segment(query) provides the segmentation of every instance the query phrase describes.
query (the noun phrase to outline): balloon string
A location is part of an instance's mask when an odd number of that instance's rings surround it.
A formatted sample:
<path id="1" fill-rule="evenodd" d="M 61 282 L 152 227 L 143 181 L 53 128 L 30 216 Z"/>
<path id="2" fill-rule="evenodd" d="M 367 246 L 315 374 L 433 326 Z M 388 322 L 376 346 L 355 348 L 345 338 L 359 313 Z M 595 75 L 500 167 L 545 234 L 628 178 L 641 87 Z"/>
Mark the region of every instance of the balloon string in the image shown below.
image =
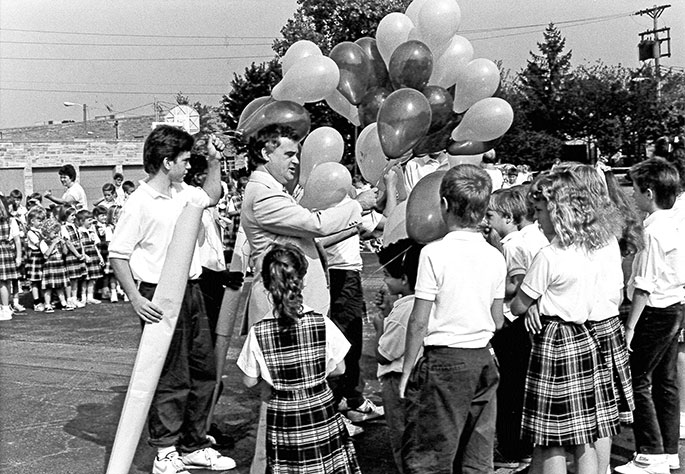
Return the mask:
<path id="1" fill-rule="evenodd" d="M 404 258 L 410 247 L 408 247 L 383 265 L 379 266 L 379 268 L 361 280 L 362 284 L 366 282 L 370 278 L 374 277 L 377 273 L 385 269 L 389 265 L 399 258 L 403 259 L 402 263 L 404 263 Z"/>

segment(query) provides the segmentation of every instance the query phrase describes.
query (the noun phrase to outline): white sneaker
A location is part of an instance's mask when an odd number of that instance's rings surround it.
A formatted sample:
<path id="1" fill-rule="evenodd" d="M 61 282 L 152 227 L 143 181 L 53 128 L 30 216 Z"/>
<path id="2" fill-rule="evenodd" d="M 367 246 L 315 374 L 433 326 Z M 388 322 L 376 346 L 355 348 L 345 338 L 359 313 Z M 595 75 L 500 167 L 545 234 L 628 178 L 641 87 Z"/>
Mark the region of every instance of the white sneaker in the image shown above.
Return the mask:
<path id="1" fill-rule="evenodd" d="M 237 466 L 235 462 L 231 457 L 224 456 L 213 448 L 204 448 L 185 455 L 181 458 L 186 469 L 203 469 L 220 471 L 233 469 Z"/>
<path id="2" fill-rule="evenodd" d="M 156 456 L 153 463 L 152 474 L 189 474 L 185 467 L 182 459 L 176 451 L 173 451 L 161 459 Z"/>
<path id="3" fill-rule="evenodd" d="M 680 469 L 680 465 L 679 456 L 676 452 L 676 454 L 668 454 L 668 459 L 669 469 L 672 470 L 676 470 Z"/>
<path id="4" fill-rule="evenodd" d="M 81 301 L 76 298 L 72 298 L 71 301 L 72 304 L 77 308 L 81 308 L 85 307 L 85 302 L 83 302 Z"/>
<path id="5" fill-rule="evenodd" d="M 114 291 L 110 293 L 110 302 L 113 303 L 117 303 L 118 301 L 118 296 L 116 292 L 117 291 Z"/>
<path id="6" fill-rule="evenodd" d="M 8 307 L 4 307 L 0 308 L 0 321 L 4 321 L 11 320 L 12 318 L 12 310 Z"/>
<path id="7" fill-rule="evenodd" d="M 384 408 L 377 406 L 369 399 L 365 399 L 363 403 L 359 407 L 355 409 L 351 409 L 347 412 L 347 416 L 352 422 L 357 423 L 367 421 L 384 416 Z"/>
<path id="8" fill-rule="evenodd" d="M 621 474 L 670 474 L 669 463 L 669 459 L 667 454 L 636 454 L 634 458 L 626 464 L 616 467 L 615 471 Z"/>
<path id="9" fill-rule="evenodd" d="M 363 433 L 364 433 L 364 429 L 361 427 L 354 425 L 350 419 L 342 415 L 341 415 L 349 436 L 352 437 L 359 435 Z"/>

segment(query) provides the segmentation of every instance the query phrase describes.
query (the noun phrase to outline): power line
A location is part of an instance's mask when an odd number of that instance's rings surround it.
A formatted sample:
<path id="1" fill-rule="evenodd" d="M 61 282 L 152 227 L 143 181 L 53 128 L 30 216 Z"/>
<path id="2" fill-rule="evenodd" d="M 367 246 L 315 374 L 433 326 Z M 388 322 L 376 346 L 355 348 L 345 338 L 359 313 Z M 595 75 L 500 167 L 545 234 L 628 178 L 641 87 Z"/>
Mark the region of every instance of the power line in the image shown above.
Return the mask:
<path id="1" fill-rule="evenodd" d="M 209 57 L 187 57 L 181 58 L 177 57 L 167 58 L 59 58 L 51 57 L 47 58 L 27 57 L 14 57 L 0 56 L 0 60 L 12 60 L 35 61 L 87 61 L 91 62 L 95 61 L 102 62 L 119 62 L 134 61 L 138 62 L 157 61 L 193 61 L 216 60 L 249 59 L 263 59 L 272 58 L 275 56 L 275 52 L 273 55 L 257 55 L 235 56 Z"/>
<path id="2" fill-rule="evenodd" d="M 273 36 L 250 36 L 212 35 L 162 35 L 140 34 L 110 33 L 61 31 L 51 30 L 22 29 L 16 28 L 6 28 L 0 27 L 0 31 L 22 32 L 71 35 L 95 36 L 116 37 L 156 38 L 176 38 L 187 39 L 191 38 L 198 39 L 223 39 L 227 38 L 240 39 L 274 39 Z"/>
<path id="3" fill-rule="evenodd" d="M 224 47 L 247 46 L 271 46 L 272 43 L 262 42 L 264 43 L 236 43 L 232 44 L 226 43 L 202 44 L 201 43 L 187 44 L 180 44 L 126 43 L 87 43 L 65 42 L 48 42 L 26 41 L 0 40 L 0 44 L 19 44 L 30 45 L 53 46 L 85 46 L 108 47 L 193 47 Z"/>
<path id="4" fill-rule="evenodd" d="M 170 83 L 130 82 L 67 82 L 45 81 L 8 80 L 3 79 L 3 83 L 32 84 L 68 85 L 120 85 L 139 86 L 143 85 L 150 86 L 168 86 Z M 192 87 L 222 87 L 226 86 L 226 83 L 197 83 L 191 84 L 189 83 L 185 85 Z"/>
<path id="5" fill-rule="evenodd" d="M 513 26 L 509 27 L 503 27 L 489 28 L 466 30 L 461 30 L 460 33 L 481 33 L 513 30 L 538 27 L 545 27 L 549 25 L 549 23 L 545 23 Z M 593 20 L 609 20 L 626 17 L 633 15 L 632 11 L 627 13 L 616 14 L 597 17 L 590 17 L 582 19 L 560 21 L 558 22 L 551 22 L 557 25 L 561 25 L 588 21 Z"/>
<path id="6" fill-rule="evenodd" d="M 0 87 L 0 91 L 38 92 L 55 93 L 79 93 L 102 94 L 140 95 L 162 95 L 169 94 L 176 95 L 180 90 L 170 91 L 117 91 L 95 90 L 77 90 L 59 89 L 61 90 L 51 89 L 25 88 L 16 88 Z M 223 95 L 227 93 L 227 91 L 217 92 L 209 92 L 189 91 L 181 90 L 182 94 L 193 95 Z"/>

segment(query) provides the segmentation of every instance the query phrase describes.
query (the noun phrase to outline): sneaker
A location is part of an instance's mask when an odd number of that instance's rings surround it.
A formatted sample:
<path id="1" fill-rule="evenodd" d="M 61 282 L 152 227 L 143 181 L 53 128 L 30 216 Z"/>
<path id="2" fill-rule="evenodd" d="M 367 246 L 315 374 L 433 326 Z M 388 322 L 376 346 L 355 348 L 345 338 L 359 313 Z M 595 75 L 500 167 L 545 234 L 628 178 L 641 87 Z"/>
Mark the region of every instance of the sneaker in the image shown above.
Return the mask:
<path id="1" fill-rule="evenodd" d="M 348 434 L 350 437 L 354 437 L 363 433 L 364 433 L 364 429 L 361 427 L 354 425 L 350 419 L 344 416 L 342 416 L 343 421 L 347 430 Z"/>
<path id="2" fill-rule="evenodd" d="M 61 309 L 64 311 L 72 311 L 76 309 L 74 305 L 70 302 L 68 301 L 61 304 Z"/>
<path id="3" fill-rule="evenodd" d="M 680 465 L 679 456 L 676 452 L 676 454 L 668 454 L 668 459 L 669 469 L 672 470 L 676 470 L 680 469 Z"/>
<path id="4" fill-rule="evenodd" d="M 21 303 L 15 302 L 12 305 L 12 310 L 16 313 L 22 313 L 26 311 L 25 307 L 20 304 Z"/>
<path id="5" fill-rule="evenodd" d="M 85 303 L 92 304 L 98 305 L 102 303 L 102 301 L 94 298 L 88 298 Z"/>
<path id="6" fill-rule="evenodd" d="M 109 298 L 111 303 L 117 303 L 118 301 L 118 296 L 116 292 L 116 291 L 110 293 L 110 297 Z"/>
<path id="7" fill-rule="evenodd" d="M 156 456 L 153 463 L 152 474 L 189 474 L 185 467 L 183 460 L 175 450 L 161 459 Z"/>
<path id="8" fill-rule="evenodd" d="M 494 468 L 502 468 L 511 469 L 515 468 L 519 466 L 519 461 L 501 454 L 499 450 L 495 447 L 494 454 Z"/>
<path id="9" fill-rule="evenodd" d="M 614 470 L 620 474 L 670 474 L 668 455 L 664 454 L 636 454 L 634 458 L 626 464 L 616 467 Z"/>
<path id="10" fill-rule="evenodd" d="M 79 300 L 75 298 L 72 298 L 71 301 L 72 305 L 76 307 L 77 308 L 81 308 L 85 307 L 85 302 Z"/>
<path id="11" fill-rule="evenodd" d="M 34 311 L 39 312 L 44 312 L 45 310 L 45 306 L 43 303 L 39 303 L 34 305 Z"/>
<path id="12" fill-rule="evenodd" d="M 369 399 L 365 399 L 363 403 L 359 407 L 355 409 L 351 409 L 347 412 L 347 416 L 352 422 L 357 423 L 367 421 L 384 416 L 384 408 L 377 406 Z"/>
<path id="13" fill-rule="evenodd" d="M 129 299 L 126 293 L 124 293 L 123 296 L 123 301 L 125 302 L 129 302 Z"/>
<path id="14" fill-rule="evenodd" d="M 48 313 L 54 313 L 55 311 L 52 305 L 51 304 L 47 304 L 46 306 L 45 304 L 45 312 Z"/>
<path id="15" fill-rule="evenodd" d="M 212 448 L 204 448 L 185 455 L 181 458 L 186 469 L 204 469 L 220 471 L 232 469 L 236 467 L 235 461 L 231 458 L 220 454 L 219 452 Z"/>
<path id="16" fill-rule="evenodd" d="M 12 318 L 12 310 L 8 307 L 2 307 L 4 308 L 0 308 L 0 321 L 4 321 L 11 320 Z"/>

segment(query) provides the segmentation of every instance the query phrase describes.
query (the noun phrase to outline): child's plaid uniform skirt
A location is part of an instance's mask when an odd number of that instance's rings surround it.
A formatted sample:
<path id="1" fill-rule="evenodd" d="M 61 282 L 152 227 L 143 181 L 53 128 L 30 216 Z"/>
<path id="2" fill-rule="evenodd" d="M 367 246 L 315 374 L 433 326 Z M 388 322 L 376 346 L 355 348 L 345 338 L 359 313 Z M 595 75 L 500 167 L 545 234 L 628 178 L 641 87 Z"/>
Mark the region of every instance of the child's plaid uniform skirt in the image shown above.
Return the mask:
<path id="1" fill-rule="evenodd" d="M 47 257 L 43 269 L 43 273 L 42 288 L 44 289 L 65 288 L 68 284 L 68 280 L 66 270 L 65 271 L 63 256 L 61 251 L 57 250 Z"/>
<path id="2" fill-rule="evenodd" d="M 600 438 L 617 434 L 619 429 L 618 410 L 612 397 L 612 383 L 610 373 L 602 359 L 598 344 L 586 325 L 567 323 L 556 317 L 542 317 L 544 329 L 534 337 L 526 379 L 521 431 L 523 439 L 542 446 L 562 446 L 592 443 Z"/>
<path id="3" fill-rule="evenodd" d="M 28 248 L 28 255 L 26 261 L 26 277 L 29 282 L 38 283 L 42 281 L 43 277 L 43 270 L 45 259 L 42 253 L 39 249 L 32 249 Z"/>
<path id="4" fill-rule="evenodd" d="M 66 274 L 68 279 L 77 279 L 85 277 L 87 273 L 87 270 L 85 262 L 77 257 L 71 252 L 67 251 L 64 260 Z M 79 253 L 83 252 L 83 248 L 81 244 L 79 235 L 77 229 L 72 224 L 65 224 L 65 228 L 69 236 L 69 240 Z"/>

